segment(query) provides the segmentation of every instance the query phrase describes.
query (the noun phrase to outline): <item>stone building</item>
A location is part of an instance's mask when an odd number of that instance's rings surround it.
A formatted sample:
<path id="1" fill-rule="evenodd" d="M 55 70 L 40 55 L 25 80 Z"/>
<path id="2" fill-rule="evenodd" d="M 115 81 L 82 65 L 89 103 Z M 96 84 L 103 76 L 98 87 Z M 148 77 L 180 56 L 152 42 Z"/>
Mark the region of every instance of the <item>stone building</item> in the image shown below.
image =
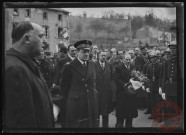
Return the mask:
<path id="1" fill-rule="evenodd" d="M 45 30 L 45 35 L 47 40 L 49 44 L 49 47 L 46 49 L 51 52 L 54 53 L 58 51 L 58 44 L 60 43 L 64 43 L 64 45 L 68 46 L 69 44 L 69 13 L 71 13 L 67 11 L 59 8 L 6 8 L 5 11 L 5 50 L 8 50 L 12 45 L 11 33 L 13 28 L 15 27 L 18 22 L 22 21 L 29 20 L 36 23 L 40 24 Z"/>

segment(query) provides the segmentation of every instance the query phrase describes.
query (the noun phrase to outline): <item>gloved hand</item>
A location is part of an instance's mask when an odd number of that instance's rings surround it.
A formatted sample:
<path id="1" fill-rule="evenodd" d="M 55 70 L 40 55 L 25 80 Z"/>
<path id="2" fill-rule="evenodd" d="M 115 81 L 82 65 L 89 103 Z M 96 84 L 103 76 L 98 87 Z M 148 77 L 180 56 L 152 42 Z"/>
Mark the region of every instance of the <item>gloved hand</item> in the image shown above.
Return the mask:
<path id="1" fill-rule="evenodd" d="M 159 94 L 162 95 L 162 90 L 160 86 L 159 89 Z"/>
<path id="2" fill-rule="evenodd" d="M 150 91 L 150 88 L 146 88 L 146 90 L 149 94 Z"/>
<path id="3" fill-rule="evenodd" d="M 162 93 L 162 99 L 166 100 L 165 93 Z"/>

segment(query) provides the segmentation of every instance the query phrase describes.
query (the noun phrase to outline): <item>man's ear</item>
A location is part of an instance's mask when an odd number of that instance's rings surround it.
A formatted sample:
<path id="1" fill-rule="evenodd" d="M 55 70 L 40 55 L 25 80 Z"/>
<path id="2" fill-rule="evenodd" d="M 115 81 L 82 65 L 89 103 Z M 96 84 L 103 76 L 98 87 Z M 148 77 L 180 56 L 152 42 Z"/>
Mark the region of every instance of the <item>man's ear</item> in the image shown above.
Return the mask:
<path id="1" fill-rule="evenodd" d="M 29 35 L 24 35 L 23 39 L 25 43 L 30 43 L 30 40 Z"/>

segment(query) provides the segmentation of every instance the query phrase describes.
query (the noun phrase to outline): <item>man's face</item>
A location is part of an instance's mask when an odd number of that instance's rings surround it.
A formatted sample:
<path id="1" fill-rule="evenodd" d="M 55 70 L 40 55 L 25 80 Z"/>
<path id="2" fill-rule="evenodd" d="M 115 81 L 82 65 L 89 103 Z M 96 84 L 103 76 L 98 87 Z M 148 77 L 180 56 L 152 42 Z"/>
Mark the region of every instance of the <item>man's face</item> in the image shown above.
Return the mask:
<path id="1" fill-rule="evenodd" d="M 29 54 L 31 57 L 36 57 L 41 55 L 42 47 L 44 46 L 43 42 L 46 40 L 44 36 L 44 31 L 40 25 L 33 23 L 32 24 L 34 28 L 34 30 L 30 31 L 28 34 L 28 38 L 29 44 L 28 48 Z"/>
<path id="2" fill-rule="evenodd" d="M 93 50 L 91 50 L 95 53 L 98 52 L 98 48 L 95 44 L 93 47 Z"/>
<path id="3" fill-rule="evenodd" d="M 128 66 L 131 62 L 131 58 L 129 57 L 125 57 L 125 61 Z"/>
<path id="4" fill-rule="evenodd" d="M 156 63 L 158 59 L 156 58 L 158 57 L 153 57 L 151 58 L 150 58 L 152 63 Z"/>
<path id="5" fill-rule="evenodd" d="M 85 61 L 89 60 L 90 49 L 82 49 L 78 50 L 77 54 L 79 59 L 83 61 Z"/>
<path id="6" fill-rule="evenodd" d="M 69 55 L 72 57 L 76 57 L 76 48 L 73 46 L 72 45 L 69 49 Z"/>
<path id="7" fill-rule="evenodd" d="M 124 54 L 123 54 L 122 50 L 121 53 L 119 50 L 118 55 L 120 59 L 123 59 Z"/>
<path id="8" fill-rule="evenodd" d="M 105 62 L 106 60 L 106 56 L 107 56 L 106 52 L 100 52 L 99 56 L 99 60 L 102 62 Z"/>
<path id="9" fill-rule="evenodd" d="M 171 46 L 170 49 L 170 51 L 171 55 L 175 56 L 177 54 L 177 50 L 175 46 Z"/>
<path id="10" fill-rule="evenodd" d="M 147 49 L 145 48 L 141 50 L 141 52 L 144 56 L 147 52 Z"/>

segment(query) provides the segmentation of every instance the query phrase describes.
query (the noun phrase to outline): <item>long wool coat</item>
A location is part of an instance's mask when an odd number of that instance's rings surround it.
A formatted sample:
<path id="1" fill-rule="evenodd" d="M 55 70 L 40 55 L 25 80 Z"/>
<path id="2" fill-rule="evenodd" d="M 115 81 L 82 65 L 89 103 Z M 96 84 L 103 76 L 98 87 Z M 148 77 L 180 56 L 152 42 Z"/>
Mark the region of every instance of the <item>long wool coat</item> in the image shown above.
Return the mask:
<path id="1" fill-rule="evenodd" d="M 102 69 L 100 64 L 98 60 L 95 64 L 96 64 L 96 88 L 98 92 L 98 98 L 99 114 L 102 115 L 109 115 L 107 114 L 111 113 L 112 109 L 112 95 L 113 97 L 112 83 L 113 79 L 112 81 L 112 69 L 111 65 L 107 62 L 105 62 L 105 66 L 104 70 Z"/>
<path id="2" fill-rule="evenodd" d="M 66 100 L 66 127 L 69 128 L 82 128 L 97 127 L 98 125 L 98 109 L 97 96 L 98 94 L 95 88 L 95 83 L 96 75 L 94 66 L 95 66 L 93 62 L 89 61 L 87 63 L 87 68 L 86 70 L 77 58 L 76 59 L 66 64 L 65 65 L 61 80 L 60 87 L 63 96 Z"/>
<path id="3" fill-rule="evenodd" d="M 10 49 L 7 53 L 5 59 L 5 93 L 4 97 L 5 101 L 5 127 L 12 128 L 54 128 L 54 120 L 52 103 L 46 83 L 44 79 L 33 60 L 32 59 L 17 51 L 13 49 Z"/>
<path id="4" fill-rule="evenodd" d="M 131 64 L 129 71 L 122 62 L 115 67 L 115 80 L 117 89 L 116 90 L 116 117 L 121 118 L 136 118 L 138 116 L 137 105 L 137 99 L 136 95 L 130 95 L 126 94 L 125 90 L 124 85 L 129 82 L 130 78 L 131 78 L 130 73 L 134 67 Z"/>

